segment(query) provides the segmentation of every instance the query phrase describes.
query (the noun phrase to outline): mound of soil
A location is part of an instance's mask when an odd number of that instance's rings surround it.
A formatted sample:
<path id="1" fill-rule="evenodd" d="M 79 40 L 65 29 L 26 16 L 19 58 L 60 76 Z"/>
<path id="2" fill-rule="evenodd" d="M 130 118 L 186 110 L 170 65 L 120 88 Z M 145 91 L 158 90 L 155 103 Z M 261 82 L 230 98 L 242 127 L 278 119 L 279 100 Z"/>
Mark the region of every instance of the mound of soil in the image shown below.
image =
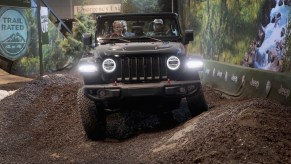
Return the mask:
<path id="1" fill-rule="evenodd" d="M 16 92 L 0 101 L 0 163 L 132 163 L 291 163 L 291 109 L 270 100 L 257 98 L 251 99 L 228 99 L 204 85 L 204 93 L 210 109 L 195 118 L 191 118 L 184 98 L 179 109 L 173 111 L 174 121 L 167 126 L 163 126 L 157 114 L 136 110 L 140 107 L 133 107 L 129 110 L 115 113 L 108 113 L 108 120 L 107 138 L 102 141 L 89 141 L 85 136 L 78 111 L 76 107 L 76 94 L 82 83 L 77 74 L 64 73 L 43 76 L 21 85 Z M 7 87 L 15 88 L 6 83 Z"/>

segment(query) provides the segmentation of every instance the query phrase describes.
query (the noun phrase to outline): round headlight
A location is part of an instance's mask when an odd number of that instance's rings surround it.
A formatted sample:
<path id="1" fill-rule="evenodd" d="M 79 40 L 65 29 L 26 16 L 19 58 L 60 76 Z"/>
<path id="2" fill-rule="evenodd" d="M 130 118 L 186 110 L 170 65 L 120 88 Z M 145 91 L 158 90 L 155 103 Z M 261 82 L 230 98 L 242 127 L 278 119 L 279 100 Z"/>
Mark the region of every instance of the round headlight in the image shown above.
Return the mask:
<path id="1" fill-rule="evenodd" d="M 167 61 L 167 67 L 171 70 L 177 70 L 180 66 L 180 59 L 179 58 L 175 56 L 172 56 L 168 58 Z"/>
<path id="2" fill-rule="evenodd" d="M 112 73 L 116 68 L 116 64 L 114 60 L 112 59 L 107 59 L 103 61 L 102 66 L 103 70 L 108 73 Z"/>

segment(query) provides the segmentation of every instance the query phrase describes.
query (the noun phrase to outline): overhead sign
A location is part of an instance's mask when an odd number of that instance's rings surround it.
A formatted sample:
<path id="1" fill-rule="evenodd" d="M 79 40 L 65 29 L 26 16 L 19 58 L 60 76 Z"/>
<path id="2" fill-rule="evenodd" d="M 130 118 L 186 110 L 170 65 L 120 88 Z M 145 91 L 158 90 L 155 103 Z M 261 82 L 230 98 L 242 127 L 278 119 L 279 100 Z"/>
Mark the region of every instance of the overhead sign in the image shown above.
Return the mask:
<path id="1" fill-rule="evenodd" d="M 0 55 L 8 59 L 13 61 L 25 54 L 28 46 L 29 33 L 28 26 L 28 22 L 26 18 L 23 14 L 21 10 L 9 8 L 2 8 L 0 11 Z"/>
<path id="2" fill-rule="evenodd" d="M 110 4 L 108 5 L 94 5 L 78 6 L 74 6 L 74 14 L 76 15 L 81 12 L 86 13 L 84 14 L 101 13 L 119 13 L 121 10 L 121 4 Z"/>

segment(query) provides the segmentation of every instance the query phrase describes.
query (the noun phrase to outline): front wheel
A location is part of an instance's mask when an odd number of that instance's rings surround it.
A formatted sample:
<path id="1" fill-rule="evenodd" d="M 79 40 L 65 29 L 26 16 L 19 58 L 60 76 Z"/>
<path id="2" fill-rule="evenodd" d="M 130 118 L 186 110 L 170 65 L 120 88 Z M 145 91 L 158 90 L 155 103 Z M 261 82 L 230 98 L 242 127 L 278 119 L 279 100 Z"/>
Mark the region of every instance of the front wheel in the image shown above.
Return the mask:
<path id="1" fill-rule="evenodd" d="M 203 112 L 208 110 L 208 106 L 204 97 L 204 96 L 203 92 L 201 88 L 200 87 L 197 91 L 190 96 L 186 97 L 187 103 L 188 103 L 188 107 L 190 112 L 193 117 L 198 115 L 202 113 Z"/>
<path id="2" fill-rule="evenodd" d="M 82 124 L 85 132 L 88 138 L 92 140 L 99 140 L 105 138 L 106 128 L 106 113 L 102 105 L 95 105 L 94 101 L 93 101 L 86 97 L 82 88 L 78 90 L 77 99 L 77 104 L 79 112 L 80 112 Z"/>

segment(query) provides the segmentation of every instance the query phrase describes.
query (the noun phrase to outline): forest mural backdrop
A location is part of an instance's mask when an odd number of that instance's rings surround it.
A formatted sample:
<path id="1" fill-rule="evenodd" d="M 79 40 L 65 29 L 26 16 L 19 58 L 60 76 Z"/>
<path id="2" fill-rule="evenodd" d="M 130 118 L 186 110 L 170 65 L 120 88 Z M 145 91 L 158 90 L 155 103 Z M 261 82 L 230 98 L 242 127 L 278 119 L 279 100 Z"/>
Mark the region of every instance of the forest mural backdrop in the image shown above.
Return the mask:
<path id="1" fill-rule="evenodd" d="M 177 11 L 184 29 L 193 29 L 195 37 L 193 42 L 188 45 L 187 49 L 190 54 L 200 54 L 206 59 L 213 60 L 255 68 L 280 72 L 291 72 L 291 39 L 289 22 L 291 7 L 291 0 L 174 0 L 170 1 L 166 0 L 122 0 L 121 8 L 123 13 L 138 12 L 162 12 L 176 5 L 175 12 Z M 84 48 L 81 42 L 81 33 L 88 32 L 94 33 L 94 27 L 95 20 L 89 15 L 82 14 L 74 16 L 76 21 L 73 30 L 74 35 L 65 38 L 54 23 L 54 19 L 49 21 L 49 44 L 43 45 L 44 65 L 45 72 L 52 72 L 63 68 L 69 64 L 74 65 L 82 55 Z M 30 9 L 20 9 L 26 16 L 29 21 L 31 37 L 28 49 L 26 55 L 13 62 L 12 72 L 16 74 L 29 76 L 38 74 L 39 70 L 39 64 L 38 45 L 36 12 L 34 8 Z"/>
<path id="2" fill-rule="evenodd" d="M 192 53 L 201 54 L 207 59 L 241 65 L 254 68 L 282 72 L 290 72 L 290 48 L 289 20 L 291 7 L 291 0 L 194 0 L 186 1 L 183 4 L 186 9 L 182 10 L 182 13 L 185 20 L 185 26 L 189 28 L 193 28 L 195 33 L 195 41 L 188 46 L 188 51 Z"/>

